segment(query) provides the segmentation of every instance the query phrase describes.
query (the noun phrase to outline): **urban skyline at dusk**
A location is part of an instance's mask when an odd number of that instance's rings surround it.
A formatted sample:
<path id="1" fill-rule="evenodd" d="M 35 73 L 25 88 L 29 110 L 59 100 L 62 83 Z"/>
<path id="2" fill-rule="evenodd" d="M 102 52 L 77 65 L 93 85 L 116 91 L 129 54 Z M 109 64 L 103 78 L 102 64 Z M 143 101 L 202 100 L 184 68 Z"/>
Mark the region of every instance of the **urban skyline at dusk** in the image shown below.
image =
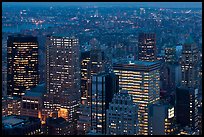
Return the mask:
<path id="1" fill-rule="evenodd" d="M 202 135 L 202 2 L 196 2 L 48 2 L 2 2 L 2 135 Z"/>

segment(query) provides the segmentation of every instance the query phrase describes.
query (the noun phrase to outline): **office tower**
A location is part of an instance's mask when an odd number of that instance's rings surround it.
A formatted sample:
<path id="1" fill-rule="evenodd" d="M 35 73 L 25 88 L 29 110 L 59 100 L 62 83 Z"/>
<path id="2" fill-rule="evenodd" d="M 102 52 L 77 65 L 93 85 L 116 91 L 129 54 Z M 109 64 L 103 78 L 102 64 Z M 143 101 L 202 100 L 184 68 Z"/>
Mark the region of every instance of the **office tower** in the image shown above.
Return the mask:
<path id="1" fill-rule="evenodd" d="M 72 125 L 68 120 L 67 122 L 64 118 L 60 117 L 57 117 L 58 116 L 54 117 L 49 117 L 46 119 L 46 123 L 43 128 L 43 134 L 48 135 L 71 135 L 73 131 L 73 129 Z"/>
<path id="2" fill-rule="evenodd" d="M 169 91 L 167 92 L 170 93 L 170 92 L 175 90 L 176 86 L 180 86 L 181 82 L 181 65 L 176 62 L 174 64 L 164 63 L 162 67 L 161 66 L 161 70 L 160 74 L 161 73 L 160 77 L 161 81 L 159 82 L 161 82 L 161 86 L 159 87 L 163 90 Z"/>
<path id="3" fill-rule="evenodd" d="M 198 130 L 198 102 L 197 97 L 198 93 L 198 89 L 189 88 L 185 87 L 180 87 L 176 88 L 176 119 L 177 123 L 181 125 L 183 127 L 188 126 L 192 128 L 192 130 Z"/>
<path id="4" fill-rule="evenodd" d="M 7 95 L 21 96 L 25 94 L 25 91 L 37 85 L 39 81 L 38 68 L 38 46 L 37 37 L 27 36 L 17 35 L 15 36 L 8 36 L 7 45 Z"/>
<path id="5" fill-rule="evenodd" d="M 95 74 L 105 71 L 104 57 L 101 50 L 99 42 L 98 42 L 95 38 L 90 40 L 91 49 L 90 51 L 82 52 L 81 57 L 81 91 L 82 95 L 81 98 L 82 104 L 86 104 L 85 103 L 89 105 L 91 104 L 91 77 L 94 73 Z"/>
<path id="6" fill-rule="evenodd" d="M 198 84 L 198 55 L 198 49 L 195 43 L 191 37 L 188 37 L 188 38 L 183 46 L 182 53 L 181 65 L 182 73 L 182 86 L 187 87 L 197 88 Z"/>
<path id="7" fill-rule="evenodd" d="M 118 93 L 114 94 L 114 96 L 112 100 L 109 104 L 109 107 L 107 111 L 106 109 L 106 134 L 109 135 L 137 135 L 138 133 L 138 109 L 137 105 L 133 103 L 133 100 L 131 95 L 129 95 L 127 91 L 121 91 Z"/>
<path id="8" fill-rule="evenodd" d="M 77 134 L 80 135 L 86 135 L 91 129 L 91 106 L 86 104 L 81 104 L 79 110 L 79 119 L 77 121 Z"/>
<path id="9" fill-rule="evenodd" d="M 104 73 L 94 74 L 92 77 L 92 85 L 91 104 L 91 129 L 95 131 L 98 133 L 105 134 L 106 132 L 106 109 L 108 109 L 109 103 L 112 99 L 113 98 L 113 94 L 117 92 L 118 90 L 118 81 L 117 76 L 113 73 L 108 73 L 102 72 Z"/>
<path id="10" fill-rule="evenodd" d="M 6 96 L 2 97 L 2 116 L 15 115 L 20 115 L 21 113 L 21 98 L 14 96 Z"/>
<path id="11" fill-rule="evenodd" d="M 102 50 L 101 49 L 100 44 L 97 39 L 94 38 L 90 40 L 91 47 L 90 56 L 90 70 L 89 74 L 90 72 L 89 76 L 90 76 L 88 83 L 88 87 L 89 85 L 88 90 L 89 88 L 88 95 L 88 104 L 92 104 L 90 103 L 91 101 L 91 90 L 92 80 L 91 80 L 93 75 L 96 74 L 101 73 L 99 72 L 104 72 L 105 70 L 104 58 L 102 54 Z"/>
<path id="12" fill-rule="evenodd" d="M 92 38 L 90 42 L 91 46 L 90 58 L 91 60 L 91 74 L 96 74 L 100 72 L 104 71 L 104 66 L 103 61 L 104 59 L 100 45 L 100 43 L 94 38 L 93 40 Z"/>
<path id="13" fill-rule="evenodd" d="M 28 116 L 30 116 L 40 118 L 40 120 L 42 120 L 42 116 L 43 100 L 43 96 L 45 93 L 46 92 L 45 87 L 45 83 L 41 84 L 40 84 L 33 88 L 27 91 L 26 92 L 24 96 L 22 96 L 21 101 L 21 115 Z"/>
<path id="14" fill-rule="evenodd" d="M 152 33 L 139 33 L 138 42 L 138 59 L 142 61 L 156 61 L 156 56 L 157 58 L 156 53 L 157 55 L 156 48 L 156 34 Z"/>
<path id="15" fill-rule="evenodd" d="M 138 104 L 139 109 L 138 109 L 139 129 L 139 134 L 146 135 L 148 134 L 148 104 L 150 104 L 155 102 L 160 99 L 159 95 L 160 89 L 159 85 L 160 79 L 160 73 L 159 71 L 160 67 L 160 63 L 158 62 L 151 62 L 139 61 L 129 62 L 126 60 L 124 61 L 119 61 L 113 65 L 113 67 L 115 74 L 119 76 L 119 87 L 123 90 L 127 90 L 129 94 L 133 95 L 133 102 Z"/>
<path id="16" fill-rule="evenodd" d="M 2 135 L 33 135 L 40 135 L 41 133 L 41 126 L 40 119 L 38 118 L 25 116 L 13 115 L 9 115 L 11 116 L 2 117 Z"/>
<path id="17" fill-rule="evenodd" d="M 170 64 L 174 64 L 176 61 L 176 48 L 175 47 L 171 47 L 169 44 L 165 49 L 165 62 Z"/>
<path id="18" fill-rule="evenodd" d="M 149 107 L 148 118 L 149 116 L 149 135 L 173 135 L 176 129 L 175 120 L 175 111 L 173 106 L 169 104 L 161 102 L 159 102 L 155 104 L 150 104 Z"/>
<path id="19" fill-rule="evenodd" d="M 49 116 L 55 111 L 57 111 L 60 116 L 64 118 L 68 121 L 72 121 L 75 127 L 76 125 L 76 111 L 78 106 L 79 106 L 81 94 L 80 91 L 80 64 L 79 57 L 80 59 L 78 39 L 74 37 L 70 37 L 55 35 L 57 36 L 49 36 L 47 37 L 46 46 L 46 88 L 47 92 L 44 96 L 45 99 L 43 112 L 44 120 Z"/>
<path id="20" fill-rule="evenodd" d="M 135 35 L 131 35 L 127 38 L 128 42 L 126 46 L 126 50 L 125 48 L 126 55 L 132 56 L 134 60 L 137 60 L 138 58 L 138 54 L 137 56 L 138 50 L 138 37 L 134 36 Z"/>
<path id="21" fill-rule="evenodd" d="M 88 98 L 90 95 L 88 93 L 89 89 L 87 88 L 89 88 L 88 83 L 90 80 L 90 71 L 91 73 L 90 66 L 90 51 L 85 51 L 87 52 L 81 52 L 81 103 L 83 104 L 87 104 L 88 102 Z"/>

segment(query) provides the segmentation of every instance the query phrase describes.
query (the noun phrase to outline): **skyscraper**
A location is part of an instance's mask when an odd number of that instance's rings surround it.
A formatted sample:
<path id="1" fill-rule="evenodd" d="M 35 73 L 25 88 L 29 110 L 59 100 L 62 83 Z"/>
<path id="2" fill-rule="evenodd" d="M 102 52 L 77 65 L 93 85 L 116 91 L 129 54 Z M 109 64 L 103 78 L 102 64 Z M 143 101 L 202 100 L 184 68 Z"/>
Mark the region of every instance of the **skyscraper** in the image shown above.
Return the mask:
<path id="1" fill-rule="evenodd" d="M 94 38 L 90 40 L 91 48 L 91 50 L 90 51 L 82 52 L 81 61 L 81 89 L 82 97 L 81 95 L 82 104 L 86 103 L 86 104 L 90 105 L 91 99 L 91 76 L 93 76 L 95 74 L 105 71 L 104 60 L 103 53 L 102 55 L 102 50 L 101 50 L 99 42 Z"/>
<path id="2" fill-rule="evenodd" d="M 197 88 L 198 88 L 198 58 L 199 54 L 198 53 L 198 49 L 194 41 L 193 41 L 192 37 L 189 36 L 186 41 L 184 45 L 183 44 L 182 55 L 181 63 L 182 77 L 182 82 L 181 80 L 182 86 L 186 87 Z"/>
<path id="3" fill-rule="evenodd" d="M 160 90 L 159 84 L 160 78 L 160 73 L 159 71 L 160 67 L 160 63 L 158 62 L 152 62 L 138 61 L 132 62 L 124 61 L 120 61 L 113 65 L 113 67 L 115 74 L 119 76 L 119 87 L 123 90 L 127 90 L 129 94 L 133 95 L 133 102 L 138 104 L 139 108 L 138 110 L 139 128 L 139 134 L 146 135 L 148 134 L 148 104 L 150 104 L 156 102 L 160 98 L 159 94 Z"/>
<path id="4" fill-rule="evenodd" d="M 72 122 L 76 127 L 76 110 L 80 102 L 81 93 L 80 92 L 80 64 L 79 60 L 80 56 L 79 51 L 79 46 L 78 39 L 74 37 L 58 36 L 49 36 L 47 37 L 46 46 L 46 86 L 47 92 L 44 97 L 45 97 L 43 115 L 45 116 L 44 121 L 46 117 L 51 116 L 54 111 L 57 111 L 59 116 L 63 117 L 64 118 L 68 121 L 72 121 Z"/>
<path id="5" fill-rule="evenodd" d="M 131 95 L 129 95 L 127 91 L 120 91 L 119 93 L 115 93 L 113 98 L 111 102 L 109 103 L 109 107 L 107 111 L 106 112 L 106 134 L 109 135 L 137 135 L 138 133 L 139 128 L 138 127 L 138 107 L 137 105 L 133 103 L 133 100 Z"/>
<path id="6" fill-rule="evenodd" d="M 106 109 L 108 109 L 109 103 L 112 99 L 115 92 L 116 93 L 118 90 L 118 81 L 117 77 L 114 73 L 110 73 L 102 72 L 104 73 L 94 74 L 92 77 L 92 83 L 91 106 L 91 129 L 95 131 L 97 133 L 105 134 L 106 132 Z"/>
<path id="7" fill-rule="evenodd" d="M 187 126 L 191 128 L 191 129 L 195 131 L 198 130 L 198 89 L 183 87 L 178 87 L 176 90 L 176 119 L 177 123 L 181 125 L 183 127 Z"/>
<path id="8" fill-rule="evenodd" d="M 152 33 L 139 33 L 138 42 L 138 59 L 142 61 L 156 61 L 156 56 L 157 58 L 156 54 L 157 50 L 156 52 L 156 34 Z"/>
<path id="9" fill-rule="evenodd" d="M 27 90 L 35 86 L 39 83 L 38 64 L 38 44 L 37 37 L 30 36 L 16 35 L 14 36 L 8 36 L 7 45 L 7 95 L 20 96 L 24 95 L 26 90 Z"/>
<path id="10" fill-rule="evenodd" d="M 149 115 L 148 113 L 149 120 L 149 135 L 172 135 L 175 131 L 176 128 L 175 123 L 175 111 L 174 107 L 166 103 L 161 102 L 157 102 L 157 103 L 149 105 Z"/>
<path id="11" fill-rule="evenodd" d="M 86 52 L 81 52 L 81 100 L 82 104 L 86 104 L 84 103 L 88 104 L 88 99 L 90 96 L 89 91 L 88 93 L 89 89 L 88 89 L 89 87 L 88 82 L 90 82 L 90 70 L 91 72 L 90 67 L 90 51 L 84 51 Z"/>

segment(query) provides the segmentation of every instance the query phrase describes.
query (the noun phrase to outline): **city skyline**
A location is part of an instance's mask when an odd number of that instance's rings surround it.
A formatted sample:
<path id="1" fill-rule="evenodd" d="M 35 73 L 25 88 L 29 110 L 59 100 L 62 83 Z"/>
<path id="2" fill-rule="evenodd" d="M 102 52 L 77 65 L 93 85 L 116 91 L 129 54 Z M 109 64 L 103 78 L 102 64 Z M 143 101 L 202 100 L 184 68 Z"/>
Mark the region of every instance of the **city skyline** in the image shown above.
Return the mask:
<path id="1" fill-rule="evenodd" d="M 35 2 L 7 3 L 3 2 L 2 10 L 2 135 L 202 135 L 202 28 L 202 8 L 197 8 L 202 2 L 178 2 L 132 2 L 108 2 L 86 2 L 59 2 L 41 3 Z"/>

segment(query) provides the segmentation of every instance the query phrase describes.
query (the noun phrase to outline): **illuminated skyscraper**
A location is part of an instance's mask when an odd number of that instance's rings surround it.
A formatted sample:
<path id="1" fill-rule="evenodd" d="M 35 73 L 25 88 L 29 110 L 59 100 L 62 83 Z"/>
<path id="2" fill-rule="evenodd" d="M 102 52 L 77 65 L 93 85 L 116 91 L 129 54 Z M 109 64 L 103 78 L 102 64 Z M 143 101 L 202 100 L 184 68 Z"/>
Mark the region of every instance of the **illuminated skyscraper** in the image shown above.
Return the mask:
<path id="1" fill-rule="evenodd" d="M 139 134 L 146 135 L 148 134 L 148 104 L 155 103 L 160 98 L 159 94 L 160 90 L 159 84 L 160 80 L 160 73 L 159 71 L 160 67 L 160 63 L 158 62 L 150 62 L 138 61 L 132 62 L 124 61 L 120 61 L 113 65 L 113 67 L 115 74 L 119 76 L 119 87 L 123 90 L 127 90 L 129 94 L 133 95 L 133 102 L 138 104 L 139 108 L 138 110 L 139 128 Z"/>
<path id="2" fill-rule="evenodd" d="M 90 59 L 90 51 L 85 51 L 87 52 L 82 52 L 81 55 L 81 100 L 82 104 L 88 103 L 88 96 L 89 98 L 88 89 L 89 91 L 88 83 L 90 80 L 90 62 L 91 64 Z"/>
<path id="3" fill-rule="evenodd" d="M 116 93 L 118 90 L 118 80 L 117 76 L 113 73 L 107 73 L 103 72 L 105 73 L 94 74 L 92 77 L 92 84 L 91 109 L 91 130 L 93 130 L 97 133 L 104 134 L 106 133 L 106 110 L 107 110 L 109 106 L 109 101 L 110 103 L 112 99 L 115 92 Z"/>
<path id="4" fill-rule="evenodd" d="M 82 104 L 86 103 L 86 104 L 90 105 L 91 99 L 91 76 L 93 76 L 95 74 L 105 71 L 104 60 L 103 53 L 102 55 L 102 51 L 99 43 L 95 38 L 90 40 L 91 48 L 91 50 L 87 52 L 82 52 L 81 69 L 81 86 L 82 94 L 81 101 L 82 99 Z"/>
<path id="5" fill-rule="evenodd" d="M 91 48 L 91 50 L 90 51 L 86 51 L 81 53 L 81 103 L 82 103 L 79 110 L 79 118 L 77 124 L 78 122 L 78 134 L 84 134 L 89 131 L 89 130 L 91 127 L 91 90 L 92 79 L 91 81 L 93 75 L 105 71 L 104 63 L 104 59 L 100 45 L 98 41 L 95 38 L 90 40 Z"/>
<path id="6" fill-rule="evenodd" d="M 27 90 L 35 86 L 39 83 L 38 64 L 38 46 L 37 37 L 27 36 L 18 35 L 14 36 L 9 36 L 7 42 L 7 95 L 20 96 L 24 95 L 26 90 Z"/>
<path id="7" fill-rule="evenodd" d="M 156 61 L 156 56 L 157 58 L 156 53 L 156 34 L 152 33 L 139 33 L 138 42 L 138 59 L 142 61 Z"/>
<path id="8" fill-rule="evenodd" d="M 68 121 L 73 121 L 71 122 L 75 125 L 74 126 L 76 130 L 76 111 L 78 106 L 80 102 L 81 93 L 80 92 L 80 63 L 79 59 L 80 57 L 79 50 L 79 46 L 78 39 L 74 37 L 58 36 L 48 36 L 46 43 L 46 83 L 47 95 L 46 93 L 44 97 L 45 97 L 43 114 L 45 116 L 44 121 L 46 117 L 51 116 L 53 112 L 57 111 L 59 116 L 64 118 Z"/>
<path id="9" fill-rule="evenodd" d="M 112 100 L 113 101 L 109 103 L 109 107 L 107 111 L 106 112 L 106 134 L 109 135 L 137 135 L 138 133 L 138 109 L 137 105 L 133 103 L 133 100 L 131 95 L 129 95 L 127 91 L 121 91 L 118 93 L 114 94 L 114 96 Z"/>
<path id="10" fill-rule="evenodd" d="M 182 53 L 181 67 L 182 73 L 182 82 L 181 80 L 182 86 L 186 87 L 197 88 L 198 84 L 198 56 L 199 56 L 198 52 L 198 48 L 195 44 L 195 43 L 191 37 L 188 37 L 188 38 L 183 46 Z"/>

